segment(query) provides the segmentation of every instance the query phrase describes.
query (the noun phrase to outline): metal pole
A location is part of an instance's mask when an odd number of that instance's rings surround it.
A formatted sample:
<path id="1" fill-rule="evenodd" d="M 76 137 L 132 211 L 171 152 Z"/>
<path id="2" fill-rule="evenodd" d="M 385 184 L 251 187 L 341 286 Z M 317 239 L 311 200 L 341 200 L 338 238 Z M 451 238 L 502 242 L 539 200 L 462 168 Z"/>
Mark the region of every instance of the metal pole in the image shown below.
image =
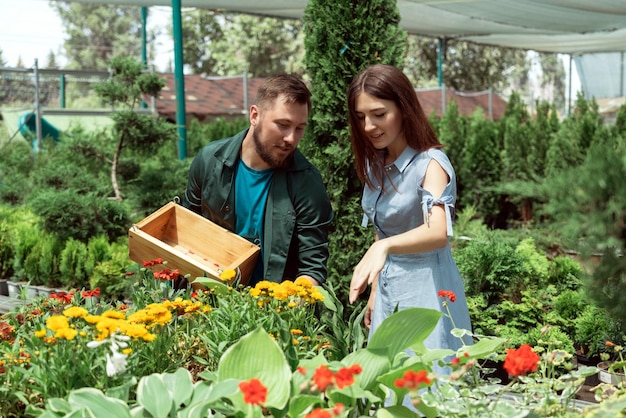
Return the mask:
<path id="1" fill-rule="evenodd" d="M 41 112 L 41 108 L 39 96 L 39 80 L 38 63 L 38 59 L 35 59 L 34 64 L 35 99 L 36 125 L 36 139 L 35 152 L 38 152 L 41 148 L 42 139 Z"/>
<path id="2" fill-rule="evenodd" d="M 182 33 L 181 0 L 172 0 L 173 18 L 173 32 L 174 42 L 175 64 L 175 85 L 177 106 L 176 119 L 179 136 L 178 146 L 179 156 L 179 160 L 184 160 L 187 156 L 186 131 L 186 118 L 185 99 L 184 76 L 183 68 Z"/>
<path id="3" fill-rule="evenodd" d="M 144 70 L 147 69 L 147 27 L 146 29 L 147 23 L 147 8 L 142 6 L 141 10 L 142 24 L 142 63 Z M 141 108 L 147 108 L 147 103 L 142 99 Z"/>
<path id="4" fill-rule="evenodd" d="M 572 115 L 571 114 L 572 93 L 572 56 L 570 53 L 569 58 L 569 72 L 568 93 L 568 116 Z"/>
<path id="5" fill-rule="evenodd" d="M 65 83 L 66 79 L 65 78 L 65 74 L 60 74 L 60 80 L 59 78 L 60 84 L 60 108 L 64 109 L 66 106 L 66 88 Z"/>
<path id="6" fill-rule="evenodd" d="M 438 54 L 437 75 L 438 73 L 438 86 L 442 88 L 443 81 L 442 72 L 443 58 L 445 45 L 444 38 L 440 37 L 442 38 L 438 38 L 439 43 Z"/>

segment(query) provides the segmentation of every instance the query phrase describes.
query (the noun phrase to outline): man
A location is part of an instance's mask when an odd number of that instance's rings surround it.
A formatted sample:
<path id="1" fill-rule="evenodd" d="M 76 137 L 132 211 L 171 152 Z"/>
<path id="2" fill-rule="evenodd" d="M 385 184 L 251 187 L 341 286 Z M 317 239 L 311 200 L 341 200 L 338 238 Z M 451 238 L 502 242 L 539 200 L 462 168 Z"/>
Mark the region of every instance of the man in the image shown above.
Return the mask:
<path id="1" fill-rule="evenodd" d="M 311 93 L 301 80 L 291 75 L 281 74 L 267 78 L 257 91 L 256 99 L 249 112 L 250 127 L 234 136 L 207 144 L 194 159 L 190 167 L 188 183 L 182 202 L 183 206 L 259 245 L 261 249 L 261 257 L 248 284 L 252 286 L 260 280 L 279 282 L 304 276 L 315 285 L 324 284 L 327 276 L 326 264 L 328 257 L 328 227 L 334 215 L 319 171 L 296 148 L 303 135 L 311 108 Z M 210 246 L 210 236 L 206 243 Z"/>

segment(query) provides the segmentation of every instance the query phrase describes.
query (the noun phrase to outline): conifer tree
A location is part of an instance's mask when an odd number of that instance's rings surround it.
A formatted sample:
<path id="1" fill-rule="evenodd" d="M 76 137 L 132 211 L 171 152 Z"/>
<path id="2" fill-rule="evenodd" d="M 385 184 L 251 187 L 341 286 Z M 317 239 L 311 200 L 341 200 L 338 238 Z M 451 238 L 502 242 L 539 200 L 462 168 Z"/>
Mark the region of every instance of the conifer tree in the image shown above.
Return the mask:
<path id="1" fill-rule="evenodd" d="M 325 181 L 335 215 L 330 234 L 330 258 L 328 263 L 330 279 L 338 286 L 340 280 L 349 281 L 354 267 L 371 242 L 371 229 L 366 230 L 360 227 L 362 216 L 360 201 L 362 187 L 355 173 L 347 123 L 346 93 L 352 78 L 362 69 L 372 64 L 382 63 L 400 66 L 406 42 L 406 33 L 399 28 L 400 16 L 395 0 L 348 1 L 310 0 L 305 10 L 303 22 L 305 37 L 305 54 L 304 63 L 311 82 L 313 109 L 306 135 L 301 145 L 303 151 L 320 170 Z"/>

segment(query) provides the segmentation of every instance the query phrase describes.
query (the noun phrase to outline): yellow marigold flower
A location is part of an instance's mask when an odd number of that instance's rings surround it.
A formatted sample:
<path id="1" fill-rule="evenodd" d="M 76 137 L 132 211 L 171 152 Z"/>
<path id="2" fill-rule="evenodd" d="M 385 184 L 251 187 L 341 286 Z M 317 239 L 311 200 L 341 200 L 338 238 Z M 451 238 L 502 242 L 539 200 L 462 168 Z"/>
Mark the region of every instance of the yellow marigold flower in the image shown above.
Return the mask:
<path id="1" fill-rule="evenodd" d="M 259 300 L 257 304 L 259 307 L 263 307 L 265 303 L 265 302 L 261 300 L 260 301 Z"/>
<path id="2" fill-rule="evenodd" d="M 312 338 L 309 336 L 304 335 L 306 336 L 302 336 L 303 341 L 308 341 Z"/>
<path id="3" fill-rule="evenodd" d="M 77 334 L 77 331 L 73 329 L 69 328 L 63 328 L 56 330 L 55 337 L 58 338 L 63 338 L 67 340 L 71 340 L 75 338 Z"/>
<path id="4" fill-rule="evenodd" d="M 150 342 L 155 340 L 157 335 L 149 333 L 142 336 L 143 341 Z"/>
<path id="5" fill-rule="evenodd" d="M 261 291 L 268 290 L 273 284 L 273 283 L 266 280 L 264 280 L 259 282 L 255 285 L 255 289 L 257 289 Z"/>
<path id="6" fill-rule="evenodd" d="M 103 317 L 98 315 L 88 315 L 84 317 L 84 319 L 85 321 L 90 324 L 95 324 L 101 320 L 103 319 Z"/>
<path id="7" fill-rule="evenodd" d="M 132 352 L 132 348 L 126 348 L 122 350 L 122 353 L 126 355 L 130 355 Z"/>
<path id="8" fill-rule="evenodd" d="M 43 338 L 46 334 L 46 328 L 39 330 L 34 333 L 36 337 L 41 338 Z"/>
<path id="9" fill-rule="evenodd" d="M 292 301 L 291 300 L 288 304 L 289 309 L 290 308 L 293 308 L 297 306 L 296 302 Z"/>
<path id="10" fill-rule="evenodd" d="M 249 293 L 252 297 L 257 298 L 261 295 L 262 291 L 259 289 L 255 288 L 250 289 Z"/>
<path id="11" fill-rule="evenodd" d="M 210 312 L 212 311 L 212 307 L 208 305 L 204 305 L 202 309 L 203 312 L 206 313 Z"/>
<path id="12" fill-rule="evenodd" d="M 303 331 L 299 329 L 291 329 L 290 332 L 294 335 L 302 335 L 303 333 Z"/>
<path id="13" fill-rule="evenodd" d="M 296 339 L 291 340 L 293 341 L 293 345 L 299 345 L 299 341 Z"/>
<path id="14" fill-rule="evenodd" d="M 234 269 L 229 269 L 222 271 L 222 273 L 220 275 L 220 279 L 223 281 L 229 281 L 235 278 L 237 273 L 236 272 Z"/>
<path id="15" fill-rule="evenodd" d="M 310 298 L 315 301 L 323 301 L 324 299 L 324 297 L 322 293 L 318 291 L 312 291 L 310 295 Z"/>
<path id="16" fill-rule="evenodd" d="M 298 286 L 305 287 L 303 288 L 310 289 L 312 286 L 312 284 L 310 280 L 303 276 L 299 276 L 295 281 L 295 284 Z"/>
<path id="17" fill-rule="evenodd" d="M 84 331 L 80 331 L 79 334 L 81 337 L 84 337 L 88 334 Z"/>
<path id="18" fill-rule="evenodd" d="M 104 318 L 96 324 L 96 328 L 105 338 L 112 334 L 122 327 L 125 322 L 119 319 L 109 318 Z"/>
<path id="19" fill-rule="evenodd" d="M 137 338 L 142 338 L 149 333 L 147 329 L 144 324 L 135 324 L 129 323 L 121 329 L 122 333 L 130 337 Z"/>
<path id="20" fill-rule="evenodd" d="M 63 311 L 63 315 L 64 315 L 71 318 L 82 318 L 87 316 L 88 315 L 88 311 L 84 308 L 77 306 L 71 306 Z"/>
<path id="21" fill-rule="evenodd" d="M 277 287 L 273 289 L 272 295 L 274 299 L 279 300 L 285 300 L 289 297 L 288 296 L 287 290 L 279 287 Z"/>
<path id="22" fill-rule="evenodd" d="M 46 327 L 53 331 L 56 331 L 63 328 L 67 328 L 69 325 L 68 318 L 64 316 L 58 315 L 57 315 L 49 317 L 46 321 Z"/>
<path id="23" fill-rule="evenodd" d="M 172 315 L 171 311 L 161 304 L 149 304 L 146 308 L 152 317 L 152 321 L 160 324 L 164 324 L 169 323 L 172 319 Z"/>
<path id="24" fill-rule="evenodd" d="M 120 319 L 124 319 L 125 318 L 125 314 L 122 312 L 111 310 L 103 312 L 102 315 L 102 316 L 106 318 Z"/>
<path id="25" fill-rule="evenodd" d="M 153 318 L 146 309 L 142 309 L 135 312 L 128 316 L 127 320 L 130 322 L 135 323 L 147 323 L 152 322 Z"/>

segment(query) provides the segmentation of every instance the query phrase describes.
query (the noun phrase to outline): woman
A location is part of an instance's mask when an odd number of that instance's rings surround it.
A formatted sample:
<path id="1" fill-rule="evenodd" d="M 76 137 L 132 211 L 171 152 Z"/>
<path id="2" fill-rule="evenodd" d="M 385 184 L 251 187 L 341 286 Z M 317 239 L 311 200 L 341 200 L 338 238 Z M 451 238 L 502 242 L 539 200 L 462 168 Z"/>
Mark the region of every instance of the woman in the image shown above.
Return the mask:
<path id="1" fill-rule="evenodd" d="M 422 307 L 445 312 L 438 292 L 442 290 L 455 292 L 456 300 L 448 304 L 454 323 L 445 314 L 424 344 L 428 349 L 447 348 L 455 350 L 462 346 L 461 341 L 449 332 L 455 327 L 471 330 L 463 282 L 451 253 L 449 238 L 452 234 L 452 219 L 456 194 L 455 173 L 423 111 L 411 83 L 401 70 L 389 65 L 378 64 L 365 69 L 354 78 L 348 90 L 349 123 L 357 173 L 365 184 L 362 205 L 365 213 L 364 226 L 370 221 L 376 229 L 376 239 L 355 268 L 350 287 L 349 299 L 352 304 L 370 283 L 372 286 L 365 319 L 371 337 L 383 320 L 394 312 L 395 308 Z"/>

